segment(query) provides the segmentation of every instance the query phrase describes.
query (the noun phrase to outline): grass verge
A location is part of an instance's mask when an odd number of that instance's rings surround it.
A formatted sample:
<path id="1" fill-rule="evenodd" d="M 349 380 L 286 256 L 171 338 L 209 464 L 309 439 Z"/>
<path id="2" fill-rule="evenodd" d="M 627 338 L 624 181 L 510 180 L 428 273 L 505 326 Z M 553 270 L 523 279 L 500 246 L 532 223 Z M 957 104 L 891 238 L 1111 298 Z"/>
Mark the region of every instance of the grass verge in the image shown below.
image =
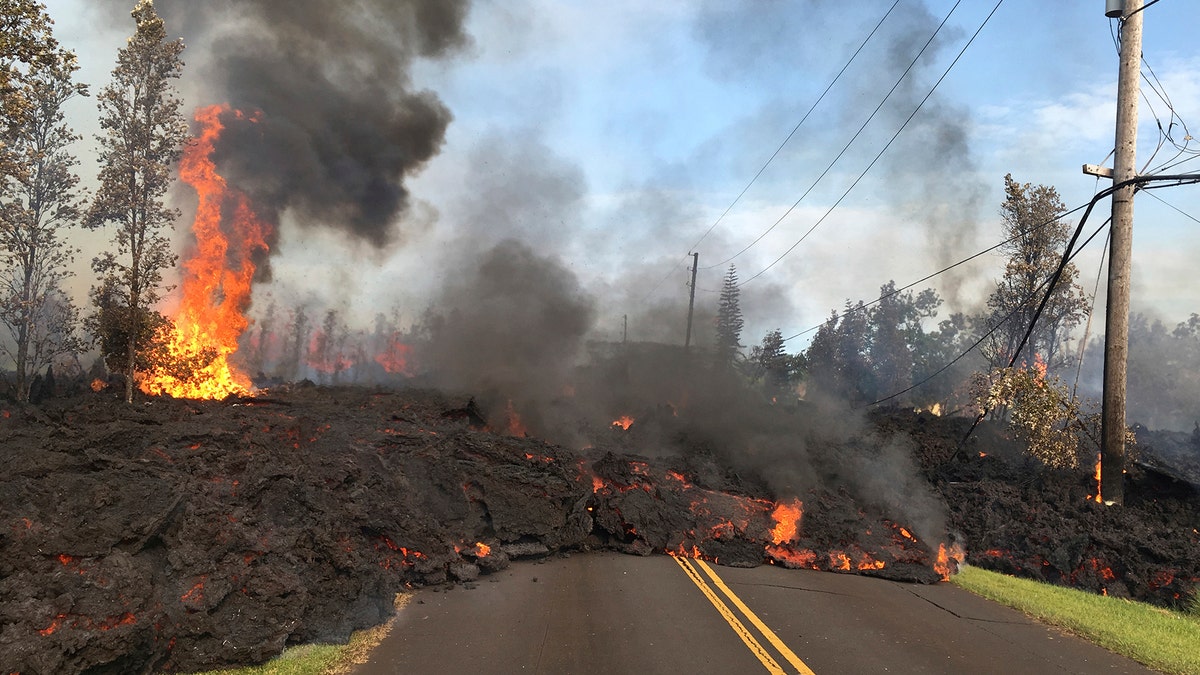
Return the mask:
<path id="1" fill-rule="evenodd" d="M 391 630 L 395 618 L 379 626 L 354 632 L 346 645 L 329 645 L 317 644 L 301 645 L 289 648 L 272 660 L 262 665 L 242 668 L 208 671 L 196 675 L 348 675 L 355 666 L 366 662 L 371 650 L 379 644 Z M 406 605 L 411 596 L 406 594 L 397 594 L 394 605 L 397 611 Z"/>
<path id="2" fill-rule="evenodd" d="M 968 566 L 950 580 L 959 587 L 1018 610 L 1043 623 L 1063 628 L 1103 647 L 1161 671 L 1174 674 L 1200 674 L 1200 603 L 1192 602 L 1193 609 L 1187 613 L 1169 611 L 1150 605 L 1008 576 Z"/>

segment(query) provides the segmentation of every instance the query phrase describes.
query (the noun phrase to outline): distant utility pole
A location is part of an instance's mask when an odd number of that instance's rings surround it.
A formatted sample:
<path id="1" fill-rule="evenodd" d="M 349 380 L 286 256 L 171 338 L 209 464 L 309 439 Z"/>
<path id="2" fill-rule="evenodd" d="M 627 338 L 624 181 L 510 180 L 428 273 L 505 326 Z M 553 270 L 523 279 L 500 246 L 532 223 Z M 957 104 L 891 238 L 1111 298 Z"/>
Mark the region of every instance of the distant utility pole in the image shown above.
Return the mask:
<path id="1" fill-rule="evenodd" d="M 627 341 L 628 318 L 627 314 L 623 314 L 623 336 L 622 343 L 626 343 Z"/>
<path id="2" fill-rule="evenodd" d="M 1101 496 L 1106 503 L 1123 504 L 1123 480 L 1125 457 L 1127 367 L 1133 213 L 1135 185 L 1128 185 L 1113 193 L 1105 342 L 1104 381 L 1102 409 Z M 1117 184 L 1136 177 L 1136 142 L 1142 37 L 1143 0 L 1124 0 L 1120 35 L 1121 39 L 1113 180 Z"/>
<path id="3" fill-rule="evenodd" d="M 691 276 L 689 300 L 689 304 L 685 342 L 685 351 L 690 349 L 694 309 L 694 304 L 698 266 L 698 252 L 692 253 L 693 259 L 693 264 L 691 268 Z"/>

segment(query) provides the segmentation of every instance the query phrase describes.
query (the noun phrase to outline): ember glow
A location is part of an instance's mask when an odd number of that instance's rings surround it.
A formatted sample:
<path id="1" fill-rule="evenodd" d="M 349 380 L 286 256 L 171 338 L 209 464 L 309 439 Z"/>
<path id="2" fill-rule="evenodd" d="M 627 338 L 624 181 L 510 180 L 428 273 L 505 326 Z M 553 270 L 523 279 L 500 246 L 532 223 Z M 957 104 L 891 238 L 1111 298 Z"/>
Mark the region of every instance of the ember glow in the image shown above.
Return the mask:
<path id="1" fill-rule="evenodd" d="M 219 104 L 201 109 L 195 114 L 202 131 L 186 149 L 180 168 L 180 178 L 197 190 L 198 204 L 192 228 L 196 247 L 183 263 L 182 300 L 174 318 L 169 350 L 172 356 L 192 359 L 212 357 L 212 361 L 189 378 L 179 379 L 167 374 L 157 374 L 140 382 L 141 389 L 147 394 L 168 394 L 180 398 L 209 399 L 249 393 L 251 380 L 228 361 L 229 357 L 237 351 L 239 338 L 250 324 L 245 312 L 251 301 L 251 286 L 256 268 L 254 258 L 267 252 L 271 227 L 257 218 L 246 195 L 228 185 L 217 172 L 211 155 L 224 128 L 219 116 L 229 113 L 246 120 L 244 114 Z"/>
<path id="2" fill-rule="evenodd" d="M 612 422 L 612 426 L 615 428 L 619 428 L 624 430 L 628 430 L 635 420 L 631 417 L 622 415 Z"/>

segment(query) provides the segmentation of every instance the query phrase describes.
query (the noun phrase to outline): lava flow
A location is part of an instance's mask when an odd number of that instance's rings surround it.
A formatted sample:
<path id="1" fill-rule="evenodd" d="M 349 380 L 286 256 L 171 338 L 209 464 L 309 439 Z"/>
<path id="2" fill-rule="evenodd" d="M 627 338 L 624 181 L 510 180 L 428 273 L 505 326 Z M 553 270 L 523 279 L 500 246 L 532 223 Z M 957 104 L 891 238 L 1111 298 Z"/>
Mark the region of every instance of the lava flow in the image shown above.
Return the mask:
<path id="1" fill-rule="evenodd" d="M 183 263 L 182 298 L 174 320 L 168 347 L 171 357 L 183 364 L 195 364 L 187 375 L 157 372 L 140 382 L 141 390 L 149 394 L 168 394 L 180 398 L 208 399 L 248 393 L 251 379 L 229 362 L 229 357 L 237 351 L 239 338 L 250 324 L 244 313 L 251 301 L 251 285 L 256 269 L 255 258 L 268 250 L 267 240 L 273 228 L 256 216 L 245 194 L 228 186 L 224 178 L 218 174 L 212 158 L 216 143 L 224 128 L 220 115 L 231 114 L 245 120 L 245 115 L 222 104 L 199 109 L 195 117 L 201 128 L 200 134 L 186 149 L 180 168 L 180 177 L 198 192 L 198 205 L 192 228 L 196 247 Z"/>

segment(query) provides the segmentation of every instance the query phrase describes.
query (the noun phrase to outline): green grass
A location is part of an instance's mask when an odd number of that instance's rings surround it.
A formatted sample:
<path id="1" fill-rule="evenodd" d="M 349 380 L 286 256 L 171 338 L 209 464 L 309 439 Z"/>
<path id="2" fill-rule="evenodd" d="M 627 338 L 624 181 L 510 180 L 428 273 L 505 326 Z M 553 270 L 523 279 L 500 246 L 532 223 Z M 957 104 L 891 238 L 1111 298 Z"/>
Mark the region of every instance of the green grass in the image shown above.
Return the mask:
<path id="1" fill-rule="evenodd" d="M 301 645 L 287 649 L 277 657 L 262 665 L 243 668 L 209 671 L 199 675 L 323 675 L 337 664 L 343 651 L 348 647 L 344 645 Z"/>
<path id="2" fill-rule="evenodd" d="M 1017 578 L 967 566 L 951 579 L 959 587 L 1018 610 L 1043 623 L 1063 628 L 1094 643 L 1166 673 L 1191 674 L 1200 673 L 1200 601 L 1193 601 L 1187 613 L 1173 612 L 1145 604 Z"/>
<path id="3" fill-rule="evenodd" d="M 209 671 L 195 675 L 344 675 L 352 670 L 354 666 L 366 662 L 371 650 L 379 644 L 390 631 L 395 619 L 381 625 L 353 633 L 346 645 L 331 645 L 317 644 L 301 645 L 285 649 L 281 654 L 265 664 L 250 667 Z M 393 604 L 396 610 L 402 609 L 411 598 L 411 594 L 398 594 Z"/>

